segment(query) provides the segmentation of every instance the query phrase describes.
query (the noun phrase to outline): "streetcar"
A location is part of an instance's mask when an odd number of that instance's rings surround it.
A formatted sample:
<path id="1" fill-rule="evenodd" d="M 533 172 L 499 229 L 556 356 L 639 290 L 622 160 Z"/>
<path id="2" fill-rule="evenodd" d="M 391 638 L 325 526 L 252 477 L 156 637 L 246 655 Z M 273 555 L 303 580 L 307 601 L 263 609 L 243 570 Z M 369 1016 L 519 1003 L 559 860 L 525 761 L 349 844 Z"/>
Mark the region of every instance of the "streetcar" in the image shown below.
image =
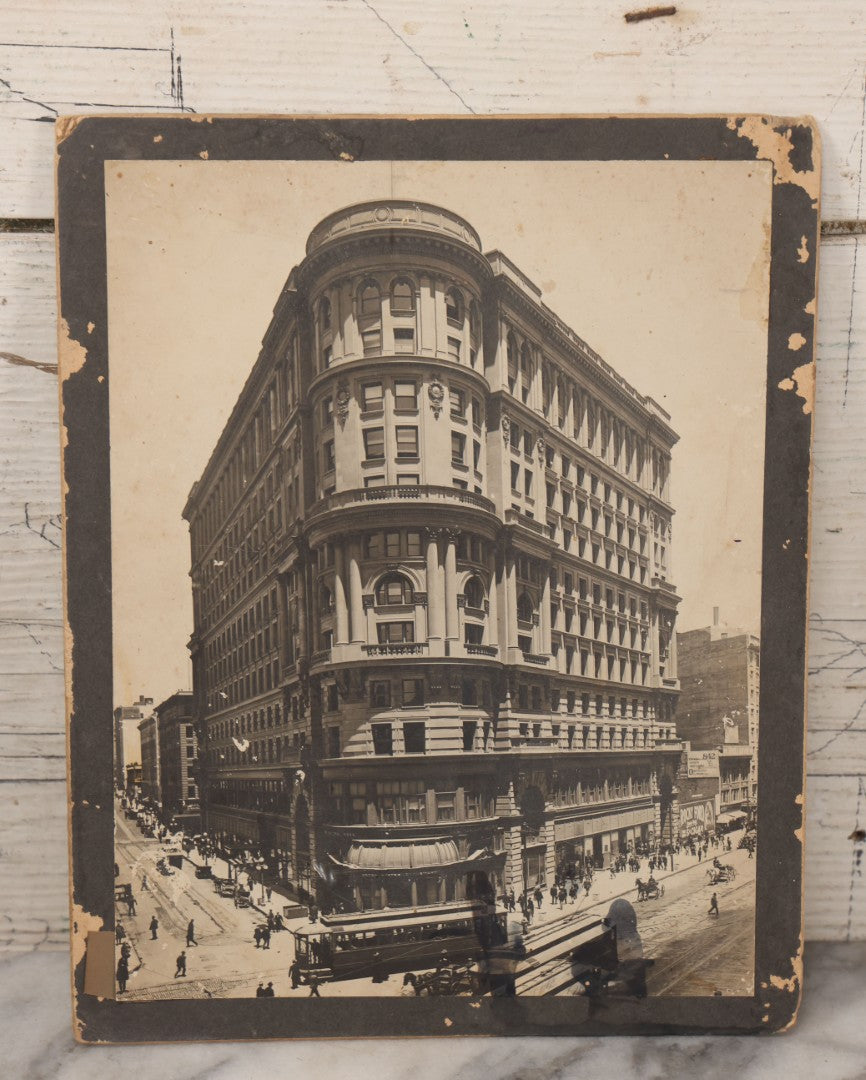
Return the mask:
<path id="1" fill-rule="evenodd" d="M 411 914 L 398 917 L 391 911 L 328 915 L 294 930 L 295 950 L 301 981 L 306 983 L 312 974 L 320 980 L 336 980 L 367 977 L 378 978 L 387 974 L 465 963 L 480 959 L 489 949 L 503 946 L 507 939 L 506 913 L 485 905 L 417 909 Z"/>

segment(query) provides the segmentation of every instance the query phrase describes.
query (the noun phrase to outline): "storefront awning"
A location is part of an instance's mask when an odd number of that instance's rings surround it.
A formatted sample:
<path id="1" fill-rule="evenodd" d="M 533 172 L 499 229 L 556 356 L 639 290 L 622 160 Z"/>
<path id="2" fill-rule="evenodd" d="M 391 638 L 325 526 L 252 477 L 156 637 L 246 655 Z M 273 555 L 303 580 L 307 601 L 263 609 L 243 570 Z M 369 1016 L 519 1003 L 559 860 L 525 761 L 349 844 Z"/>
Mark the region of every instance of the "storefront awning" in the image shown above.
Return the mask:
<path id="1" fill-rule="evenodd" d="M 352 844 L 343 861 L 330 854 L 328 859 L 343 869 L 355 872 L 377 873 L 387 871 L 406 871 L 441 870 L 474 862 L 491 854 L 487 849 L 475 850 L 464 859 L 459 856 L 457 845 L 452 840 L 436 839 L 414 839 L 402 841 L 358 842 Z"/>
<path id="2" fill-rule="evenodd" d="M 732 811 L 718 814 L 716 818 L 716 824 L 730 824 L 745 819 L 746 815 L 744 811 Z"/>

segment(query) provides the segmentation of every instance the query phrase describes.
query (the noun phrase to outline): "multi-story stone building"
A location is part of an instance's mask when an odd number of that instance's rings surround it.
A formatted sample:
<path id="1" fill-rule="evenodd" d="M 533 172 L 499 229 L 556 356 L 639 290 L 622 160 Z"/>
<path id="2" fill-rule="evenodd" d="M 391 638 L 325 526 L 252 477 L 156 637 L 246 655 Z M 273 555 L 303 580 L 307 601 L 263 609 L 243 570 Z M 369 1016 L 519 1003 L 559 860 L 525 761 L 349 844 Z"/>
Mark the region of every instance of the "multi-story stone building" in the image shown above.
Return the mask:
<path id="1" fill-rule="evenodd" d="M 178 690 L 154 709 L 158 727 L 159 781 L 160 801 L 163 818 L 167 823 L 173 818 L 197 819 L 199 808 L 197 773 L 197 748 L 192 709 L 192 692 Z"/>
<path id="2" fill-rule="evenodd" d="M 256 364 L 183 514 L 190 524 L 195 628 L 191 640 L 206 827 L 226 844 L 256 849 L 289 879 L 319 896 L 365 907 L 422 905 L 461 899 L 469 871 L 484 871 L 499 889 L 553 876 L 556 866 L 676 835 L 676 593 L 671 576 L 670 452 L 677 438 L 663 409 L 633 389 L 542 302 L 540 290 L 500 252 L 484 253 L 476 231 L 455 213 L 430 205 L 389 200 L 339 210 L 317 225 L 279 297 Z"/>
<path id="3" fill-rule="evenodd" d="M 720 807 L 722 823 L 728 822 L 733 815 L 746 815 L 756 806 L 760 681 L 760 642 L 758 636 L 741 629 L 730 628 L 719 620 L 719 608 L 714 608 L 713 626 L 677 634 L 682 691 L 677 714 L 677 732 L 696 750 L 718 750 Z"/>
<path id="4" fill-rule="evenodd" d="M 141 720 L 150 710 L 154 699 L 140 695 L 137 702 L 127 706 L 120 706 L 114 709 L 113 715 L 114 727 L 114 771 L 116 787 L 123 789 L 126 785 L 126 771 L 129 764 L 141 764 L 141 751 L 138 727 Z"/>
<path id="5" fill-rule="evenodd" d="M 141 796 L 154 807 L 161 810 L 160 758 L 158 717 L 154 711 L 140 721 L 138 726 L 141 754 Z"/>

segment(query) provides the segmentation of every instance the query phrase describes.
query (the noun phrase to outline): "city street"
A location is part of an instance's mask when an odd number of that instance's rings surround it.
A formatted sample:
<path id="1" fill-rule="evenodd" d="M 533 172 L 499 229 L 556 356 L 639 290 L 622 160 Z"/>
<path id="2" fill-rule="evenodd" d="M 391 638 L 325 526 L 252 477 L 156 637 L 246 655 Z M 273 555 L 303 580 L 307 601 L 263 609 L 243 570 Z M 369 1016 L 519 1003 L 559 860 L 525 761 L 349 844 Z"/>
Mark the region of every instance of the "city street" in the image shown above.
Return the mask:
<path id="1" fill-rule="evenodd" d="M 117 883 L 131 883 L 136 903 L 136 915 L 128 916 L 125 903 L 117 903 L 117 916 L 133 949 L 129 964 L 130 976 L 127 993 L 119 996 L 119 1001 L 187 997 L 254 997 L 259 981 L 273 981 L 275 988 L 285 990 L 289 965 L 293 957 L 292 936 L 288 931 L 273 933 L 269 949 L 256 948 L 253 933 L 256 925 L 266 921 L 257 908 L 236 908 L 232 900 L 216 894 L 210 879 L 196 879 L 193 865 L 187 860 L 169 876 L 162 875 L 155 865 L 166 849 L 158 840 L 145 838 L 135 822 L 126 819 L 119 807 L 115 814 L 116 828 L 115 856 L 120 870 Z M 175 978 L 176 959 L 183 948 L 187 953 L 187 976 Z M 197 944 L 186 948 L 186 931 L 189 921 L 194 919 Z M 158 938 L 152 941 L 149 925 L 154 914 L 159 921 Z M 274 911 L 281 909 L 282 897 L 272 896 Z M 224 864 L 216 863 L 215 872 L 225 874 Z M 147 877 L 148 891 L 142 889 L 143 876 Z"/>
<path id="2" fill-rule="evenodd" d="M 564 907 L 551 906 L 547 894 L 526 938 L 527 960 L 518 967 L 518 994 L 575 994 L 568 958 L 572 945 L 568 932 L 591 917 L 605 917 L 613 900 L 622 896 L 634 905 L 645 958 L 653 960 L 647 980 L 650 995 L 751 994 L 754 957 L 754 895 L 755 861 L 737 847 L 719 857 L 736 868 L 736 881 L 711 888 L 707 875 L 714 853 L 699 861 L 686 853 L 676 857 L 676 870 L 654 872 L 666 891 L 662 898 L 637 903 L 634 878 L 650 876 L 644 860 L 639 874 L 597 872 L 590 895 Z M 252 934 L 270 908 L 279 913 L 284 900 L 276 893 L 262 904 L 260 886 L 252 894 L 259 907 L 236 908 L 232 899 L 217 895 L 210 880 L 195 878 L 194 865 L 187 859 L 169 876 L 162 875 L 155 864 L 168 850 L 160 841 L 144 837 L 135 822 L 126 819 L 119 807 L 116 816 L 116 857 L 120 872 L 116 882 L 132 884 L 137 914 L 128 916 L 125 903 L 117 903 L 118 919 L 132 948 L 128 989 L 119 999 L 129 1001 L 190 997 L 254 997 L 258 984 L 273 982 L 276 996 L 307 997 L 308 987 L 290 988 L 288 969 L 295 954 L 290 930 L 271 934 L 270 949 L 256 948 Z M 322 984 L 322 996 L 397 996 L 411 994 L 400 975 L 374 985 L 369 978 Z M 183 948 L 187 953 L 187 976 L 175 977 L 176 959 Z M 186 929 L 193 918 L 197 945 L 186 947 Z M 718 894 L 720 916 L 707 914 L 713 890 Z M 158 938 L 152 941 L 149 925 L 154 914 L 159 921 Z M 217 859 L 213 872 L 226 877 L 228 869 Z M 291 929 L 304 920 L 286 922 Z M 141 888 L 146 875 L 148 890 Z M 735 846 L 740 834 L 731 837 Z"/>

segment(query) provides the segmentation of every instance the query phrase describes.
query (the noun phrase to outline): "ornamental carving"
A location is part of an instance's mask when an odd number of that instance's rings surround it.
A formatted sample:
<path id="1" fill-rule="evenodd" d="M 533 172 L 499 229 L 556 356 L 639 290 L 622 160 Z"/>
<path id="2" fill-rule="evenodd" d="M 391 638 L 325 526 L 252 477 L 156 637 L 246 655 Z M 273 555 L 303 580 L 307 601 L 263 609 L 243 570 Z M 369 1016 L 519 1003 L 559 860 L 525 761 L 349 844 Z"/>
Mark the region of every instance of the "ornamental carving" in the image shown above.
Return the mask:
<path id="1" fill-rule="evenodd" d="M 511 422 L 508 416 L 502 416 L 500 423 L 504 442 L 507 446 L 509 442 Z"/>
<path id="2" fill-rule="evenodd" d="M 416 605 L 426 606 L 428 602 L 428 594 L 425 592 L 419 592 L 415 591 L 413 598 Z"/>
<path id="3" fill-rule="evenodd" d="M 438 378 L 434 378 L 428 386 L 428 395 L 435 420 L 438 419 L 442 410 L 445 394 L 445 388 Z"/>
<path id="4" fill-rule="evenodd" d="M 349 404 L 351 396 L 348 384 L 345 380 L 341 380 L 338 386 L 336 396 L 336 414 L 341 428 L 343 427 L 348 416 L 349 408 Z"/>
<path id="5" fill-rule="evenodd" d="M 362 606 L 365 611 L 370 609 L 374 607 L 375 601 L 374 594 L 364 594 L 362 597 Z"/>
<path id="6" fill-rule="evenodd" d="M 536 445 L 538 456 L 540 461 L 544 460 L 546 445 L 545 440 L 543 436 L 539 436 L 537 440 Z"/>

